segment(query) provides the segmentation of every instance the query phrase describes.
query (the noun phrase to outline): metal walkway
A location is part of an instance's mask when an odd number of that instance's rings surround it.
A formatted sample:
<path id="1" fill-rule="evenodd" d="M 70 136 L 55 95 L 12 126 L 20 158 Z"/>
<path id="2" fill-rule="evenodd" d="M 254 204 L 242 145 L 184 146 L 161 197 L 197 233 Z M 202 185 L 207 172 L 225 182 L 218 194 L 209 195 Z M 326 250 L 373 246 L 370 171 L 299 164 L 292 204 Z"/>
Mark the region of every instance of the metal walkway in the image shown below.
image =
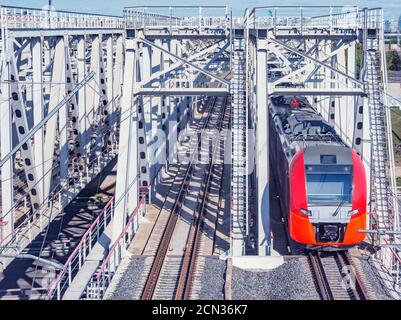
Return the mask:
<path id="1" fill-rule="evenodd" d="M 79 194 L 41 233 L 19 254 L 30 254 L 63 265 L 80 244 L 83 236 L 89 229 L 94 221 L 102 211 L 108 201 L 113 197 L 114 193 L 116 170 L 115 172 L 116 159 L 104 170 L 83 190 Z M 44 298 L 47 293 L 47 288 L 54 279 L 54 268 L 39 262 L 35 262 L 25 259 L 14 259 L 5 271 L 0 273 L 0 300 L 21 299 L 31 299 Z M 80 255 L 84 255 L 80 249 Z"/>
<path id="2" fill-rule="evenodd" d="M 246 70 L 245 47 L 245 39 L 234 39 L 233 44 L 233 55 L 232 64 L 233 76 L 231 84 L 232 104 L 233 113 L 232 118 L 232 159 L 232 229 L 231 233 L 232 243 L 232 255 L 244 255 L 243 236 L 246 226 L 246 217 L 248 210 L 248 197 L 247 192 L 248 188 L 247 167 L 247 120 L 248 110 L 246 100 Z"/>

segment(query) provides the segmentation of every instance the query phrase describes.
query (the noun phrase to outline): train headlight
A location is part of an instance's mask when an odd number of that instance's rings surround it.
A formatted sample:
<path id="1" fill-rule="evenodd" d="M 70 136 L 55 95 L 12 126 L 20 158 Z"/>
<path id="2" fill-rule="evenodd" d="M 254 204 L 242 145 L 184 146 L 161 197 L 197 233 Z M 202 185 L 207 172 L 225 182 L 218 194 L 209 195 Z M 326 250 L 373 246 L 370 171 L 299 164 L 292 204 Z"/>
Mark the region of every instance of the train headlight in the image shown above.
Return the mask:
<path id="1" fill-rule="evenodd" d="M 354 209 L 356 210 L 352 210 L 348 212 L 348 217 L 353 217 L 351 216 L 355 215 L 359 213 L 359 209 Z"/>
<path id="2" fill-rule="evenodd" d="M 301 213 L 310 217 L 312 216 L 312 211 L 305 209 L 301 208 L 303 209 L 300 209 L 300 211 Z"/>

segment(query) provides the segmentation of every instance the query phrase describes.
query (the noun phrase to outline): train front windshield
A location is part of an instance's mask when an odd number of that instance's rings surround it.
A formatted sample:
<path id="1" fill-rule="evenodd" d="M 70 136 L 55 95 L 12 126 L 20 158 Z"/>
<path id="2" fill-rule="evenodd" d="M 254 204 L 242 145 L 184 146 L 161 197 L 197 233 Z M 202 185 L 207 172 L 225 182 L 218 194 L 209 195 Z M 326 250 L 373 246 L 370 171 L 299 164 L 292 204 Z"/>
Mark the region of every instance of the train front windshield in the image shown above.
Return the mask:
<path id="1" fill-rule="evenodd" d="M 334 205 L 343 204 L 352 204 L 352 166 L 306 166 L 307 193 L 308 203 L 309 205 L 320 204 Z"/>

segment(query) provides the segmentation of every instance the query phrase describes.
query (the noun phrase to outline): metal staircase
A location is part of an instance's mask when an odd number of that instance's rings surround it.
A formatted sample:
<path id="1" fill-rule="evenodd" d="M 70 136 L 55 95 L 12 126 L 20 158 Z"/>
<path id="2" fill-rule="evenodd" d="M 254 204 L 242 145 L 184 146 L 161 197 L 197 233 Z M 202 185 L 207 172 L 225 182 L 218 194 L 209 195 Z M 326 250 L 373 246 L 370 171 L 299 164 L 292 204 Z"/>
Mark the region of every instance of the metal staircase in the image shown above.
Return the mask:
<path id="1" fill-rule="evenodd" d="M 371 126 L 370 130 L 372 142 L 372 171 L 375 207 L 378 220 L 378 228 L 389 228 L 389 207 L 388 188 L 386 172 L 387 153 L 385 123 L 385 110 L 383 102 L 383 98 L 382 89 L 380 85 L 381 81 L 380 72 L 380 60 L 376 46 L 372 45 L 372 47 L 368 50 L 366 59 L 367 67 L 367 72 L 366 77 L 368 96 L 368 103 L 371 122 Z"/>
<path id="2" fill-rule="evenodd" d="M 372 169 L 372 197 L 375 202 L 374 208 L 377 215 L 373 218 L 374 224 L 371 223 L 371 228 L 380 230 L 379 237 L 379 243 L 382 247 L 379 254 L 382 264 L 392 277 L 396 286 L 399 286 L 401 277 L 400 268 L 401 262 L 399 250 L 399 236 L 388 233 L 394 231 L 399 232 L 398 216 L 399 217 L 398 199 L 395 191 L 396 189 L 392 132 L 391 116 L 386 94 L 386 78 L 387 78 L 383 37 L 383 31 L 379 29 L 381 36 L 369 40 L 367 48 L 366 61 L 366 86 L 368 93 L 368 102 L 371 125 L 370 130 L 372 142 L 372 159 L 371 163 Z"/>
<path id="3" fill-rule="evenodd" d="M 246 228 L 248 212 L 248 187 L 247 162 L 247 116 L 248 112 L 247 108 L 246 79 L 247 81 L 246 70 L 246 65 L 245 42 L 243 38 L 233 39 L 232 79 L 231 84 L 232 108 L 232 190 L 232 217 L 231 236 L 232 240 L 231 249 L 231 254 L 235 256 L 244 255 L 244 236 Z"/>

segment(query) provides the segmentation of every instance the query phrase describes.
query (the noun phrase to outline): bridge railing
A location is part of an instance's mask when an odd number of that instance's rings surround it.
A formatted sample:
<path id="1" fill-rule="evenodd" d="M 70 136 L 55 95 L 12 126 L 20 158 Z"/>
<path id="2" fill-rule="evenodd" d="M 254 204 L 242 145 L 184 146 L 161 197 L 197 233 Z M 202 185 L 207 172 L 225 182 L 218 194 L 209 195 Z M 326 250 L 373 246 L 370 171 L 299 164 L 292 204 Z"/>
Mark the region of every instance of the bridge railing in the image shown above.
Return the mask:
<path id="1" fill-rule="evenodd" d="M 172 29 L 175 27 L 181 27 L 198 28 L 202 29 L 207 28 L 219 28 L 223 29 L 228 28 L 231 20 L 231 12 L 229 12 L 228 7 L 222 6 L 149 6 L 145 7 L 139 6 L 129 7 L 124 8 L 124 15 L 127 28 L 142 28 L 142 29 L 159 27 Z M 212 16 L 204 15 L 205 10 L 215 10 Z M 159 10 L 162 13 L 154 13 Z M 187 15 L 182 13 L 191 13 Z"/>
<path id="2" fill-rule="evenodd" d="M 369 8 L 371 9 L 364 10 L 360 10 L 358 16 L 358 24 L 360 28 L 363 28 L 365 16 L 366 14 L 367 26 L 370 29 L 380 29 L 384 27 L 383 24 L 384 23 L 383 10 L 382 8 Z"/>
<path id="3" fill-rule="evenodd" d="M 262 7 L 255 7 L 250 15 L 254 17 L 254 21 L 253 23 L 256 28 L 289 29 L 295 28 L 301 31 L 311 28 L 319 28 L 331 30 L 334 28 L 351 29 L 355 29 L 357 24 L 357 18 L 358 8 L 355 6 L 266 6 Z"/>
<path id="4" fill-rule="evenodd" d="M 383 8 L 372 8 L 359 10 L 356 6 L 354 9 L 347 12 L 337 13 L 334 14 L 332 13 L 324 15 L 312 17 L 311 22 L 313 24 L 324 24 L 324 20 L 330 23 L 331 28 L 351 28 L 355 29 L 364 27 L 365 19 L 365 15 L 368 29 L 379 29 L 382 27 L 383 19 Z"/>
<path id="5" fill-rule="evenodd" d="M 173 16 L 151 13 L 147 12 L 145 9 L 144 11 L 138 10 L 124 10 L 124 15 L 126 22 L 127 28 L 144 28 L 152 26 L 156 27 L 157 26 L 167 26 L 174 25 L 172 26 L 180 25 L 181 18 Z"/>
<path id="6" fill-rule="evenodd" d="M 124 18 L 119 16 L 113 16 L 97 14 L 82 13 L 76 12 L 60 11 L 32 8 L 17 7 L 11 6 L 1 6 L 1 26 L 10 29 L 90 29 L 124 29 Z"/>
<path id="7" fill-rule="evenodd" d="M 127 223 L 122 232 L 111 248 L 108 254 L 101 264 L 98 270 L 87 286 L 86 292 L 87 294 L 87 299 L 102 299 L 114 276 L 118 267 L 125 256 L 126 250 L 136 232 L 136 225 L 134 221 L 145 214 L 144 210 L 146 210 L 146 205 L 144 205 L 146 201 L 146 195 L 144 195 L 135 209 L 132 213 Z"/>
<path id="8" fill-rule="evenodd" d="M 94 245 L 95 245 L 106 228 L 113 218 L 114 214 L 114 198 L 112 198 L 106 205 L 100 214 L 94 221 L 81 239 L 78 245 L 66 261 L 63 268 L 53 283 L 51 284 L 46 297 L 46 300 L 52 300 L 56 294 L 57 300 L 60 300 L 63 293 L 71 283 L 75 274 L 80 270 L 87 258 Z"/>
<path id="9" fill-rule="evenodd" d="M 333 29 L 337 28 L 342 29 L 352 29 L 354 30 L 358 28 L 358 11 L 356 7 L 356 10 L 343 13 L 325 15 L 321 16 L 313 17 L 310 19 L 309 24 L 312 25 L 324 26 L 327 28 Z"/>

